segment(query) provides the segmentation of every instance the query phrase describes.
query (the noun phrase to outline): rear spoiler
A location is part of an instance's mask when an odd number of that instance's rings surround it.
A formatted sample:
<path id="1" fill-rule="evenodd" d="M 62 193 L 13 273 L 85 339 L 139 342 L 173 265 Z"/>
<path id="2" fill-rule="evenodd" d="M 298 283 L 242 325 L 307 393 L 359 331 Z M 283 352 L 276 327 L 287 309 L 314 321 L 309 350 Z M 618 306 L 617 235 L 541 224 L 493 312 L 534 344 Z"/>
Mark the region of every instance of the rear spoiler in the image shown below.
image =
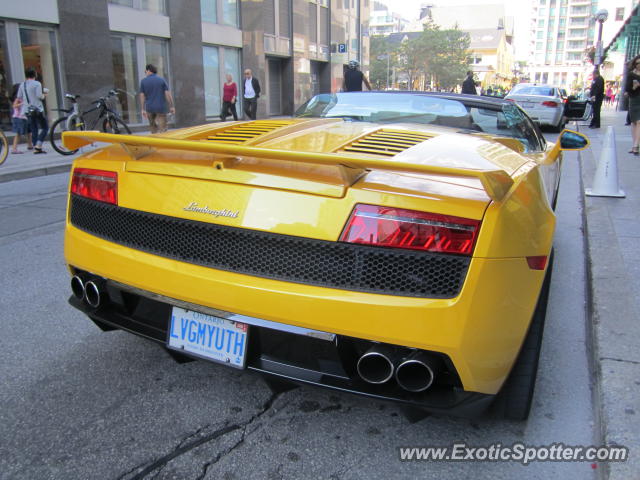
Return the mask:
<path id="1" fill-rule="evenodd" d="M 515 182 L 504 170 L 478 170 L 410 163 L 389 159 L 364 158 L 331 153 L 302 152 L 234 145 L 229 145 L 196 140 L 181 140 L 163 137 L 111 134 L 94 131 L 84 132 L 64 132 L 62 136 L 64 146 L 71 151 L 95 142 L 102 142 L 123 145 L 130 154 L 137 147 L 155 148 L 249 157 L 327 165 L 341 165 L 352 168 L 398 172 L 468 177 L 477 178 L 490 198 L 495 201 L 501 201 Z"/>

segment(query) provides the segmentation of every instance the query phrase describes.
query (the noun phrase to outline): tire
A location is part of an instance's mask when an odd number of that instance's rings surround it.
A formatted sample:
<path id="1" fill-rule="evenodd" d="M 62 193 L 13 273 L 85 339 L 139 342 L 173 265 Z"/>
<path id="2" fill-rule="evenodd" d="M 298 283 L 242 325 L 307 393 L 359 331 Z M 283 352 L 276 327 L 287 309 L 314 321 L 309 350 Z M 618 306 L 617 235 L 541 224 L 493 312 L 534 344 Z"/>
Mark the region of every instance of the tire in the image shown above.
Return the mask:
<path id="1" fill-rule="evenodd" d="M 552 251 L 544 281 L 529 329 L 513 368 L 493 404 L 492 409 L 495 415 L 501 418 L 518 421 L 523 421 L 527 419 L 530 411 L 534 392 L 545 321 L 551 278 L 553 259 L 553 251 Z"/>
<path id="2" fill-rule="evenodd" d="M 0 165 L 4 163 L 8 155 L 9 149 L 9 145 L 8 140 L 4 133 L 0 131 Z"/>
<path id="3" fill-rule="evenodd" d="M 52 146 L 57 153 L 64 155 L 74 155 L 79 149 L 71 150 L 65 148 L 62 143 L 62 133 L 66 131 L 77 131 L 75 120 L 69 121 L 70 117 L 61 117 L 54 122 L 51 127 L 49 133 L 49 139 Z"/>
<path id="4" fill-rule="evenodd" d="M 105 118 L 103 122 L 103 126 L 102 130 L 106 133 L 119 134 L 131 134 L 131 131 L 124 121 L 117 117 L 113 116 Z"/>

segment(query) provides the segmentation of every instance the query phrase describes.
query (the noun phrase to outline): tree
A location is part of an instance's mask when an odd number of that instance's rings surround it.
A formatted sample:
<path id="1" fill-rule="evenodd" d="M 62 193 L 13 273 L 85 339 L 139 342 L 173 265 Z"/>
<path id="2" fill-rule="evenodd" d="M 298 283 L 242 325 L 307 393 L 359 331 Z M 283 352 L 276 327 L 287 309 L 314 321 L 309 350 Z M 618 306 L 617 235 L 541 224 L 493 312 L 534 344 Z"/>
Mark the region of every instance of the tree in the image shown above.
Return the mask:
<path id="1" fill-rule="evenodd" d="M 370 38 L 370 67 L 369 78 L 370 82 L 375 89 L 380 90 L 386 88 L 388 79 L 391 83 L 391 72 L 397 61 L 398 49 L 388 41 L 388 37 L 377 35 Z"/>

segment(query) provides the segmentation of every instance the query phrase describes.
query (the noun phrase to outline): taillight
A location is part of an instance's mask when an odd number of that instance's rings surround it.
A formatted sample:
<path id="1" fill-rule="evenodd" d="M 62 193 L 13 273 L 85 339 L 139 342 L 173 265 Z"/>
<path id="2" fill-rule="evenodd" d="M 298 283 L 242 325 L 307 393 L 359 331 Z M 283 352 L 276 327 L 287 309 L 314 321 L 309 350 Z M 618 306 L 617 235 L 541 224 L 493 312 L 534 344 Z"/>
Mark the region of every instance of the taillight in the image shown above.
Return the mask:
<path id="1" fill-rule="evenodd" d="M 542 104 L 543 106 L 555 108 L 558 107 L 559 104 L 553 101 L 546 101 L 542 102 Z"/>
<path id="2" fill-rule="evenodd" d="M 340 241 L 367 245 L 466 255 L 471 255 L 480 225 L 480 221 L 453 216 L 436 214 L 396 208 L 358 204 L 354 209 L 341 236 Z"/>
<path id="3" fill-rule="evenodd" d="M 77 168 L 73 170 L 71 188 L 71 192 L 75 194 L 95 200 L 103 202 L 117 205 L 117 172 L 106 171 L 93 169 Z"/>
<path id="4" fill-rule="evenodd" d="M 517 102 L 513 99 L 509 98 L 508 98 L 505 100 L 513 103 Z"/>

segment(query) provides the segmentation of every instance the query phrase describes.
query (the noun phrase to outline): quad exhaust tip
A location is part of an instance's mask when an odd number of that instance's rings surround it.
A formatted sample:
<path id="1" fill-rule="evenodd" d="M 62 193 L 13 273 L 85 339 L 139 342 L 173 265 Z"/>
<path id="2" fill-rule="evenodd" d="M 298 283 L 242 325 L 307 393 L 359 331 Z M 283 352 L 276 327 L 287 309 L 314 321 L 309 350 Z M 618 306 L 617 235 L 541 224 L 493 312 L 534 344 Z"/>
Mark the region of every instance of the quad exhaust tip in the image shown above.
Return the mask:
<path id="1" fill-rule="evenodd" d="M 79 275 L 74 275 L 71 280 L 71 287 L 74 297 L 79 300 L 83 300 L 85 295 L 85 283 L 83 279 Z"/>
<path id="2" fill-rule="evenodd" d="M 103 282 L 94 280 L 91 280 L 85 283 L 84 297 L 87 304 L 93 308 L 99 308 L 103 301 L 104 297 L 103 286 Z"/>
<path id="3" fill-rule="evenodd" d="M 376 345 L 371 348 L 364 354 L 360 358 L 357 363 L 357 369 L 358 373 L 363 380 L 372 384 L 382 384 L 390 380 L 393 376 L 395 366 L 393 360 L 393 350 L 387 346 L 381 345 Z"/>
<path id="4" fill-rule="evenodd" d="M 428 389 L 433 383 L 437 369 L 437 360 L 421 352 L 418 352 L 411 355 L 396 368 L 395 377 L 400 387 L 411 392 L 421 392 Z"/>
<path id="5" fill-rule="evenodd" d="M 76 299 L 81 300 L 89 306 L 95 309 L 100 308 L 106 302 L 108 297 L 105 286 L 106 286 L 105 280 L 98 277 L 93 277 L 83 276 L 76 274 L 71 279 L 71 287 L 73 294 Z"/>

